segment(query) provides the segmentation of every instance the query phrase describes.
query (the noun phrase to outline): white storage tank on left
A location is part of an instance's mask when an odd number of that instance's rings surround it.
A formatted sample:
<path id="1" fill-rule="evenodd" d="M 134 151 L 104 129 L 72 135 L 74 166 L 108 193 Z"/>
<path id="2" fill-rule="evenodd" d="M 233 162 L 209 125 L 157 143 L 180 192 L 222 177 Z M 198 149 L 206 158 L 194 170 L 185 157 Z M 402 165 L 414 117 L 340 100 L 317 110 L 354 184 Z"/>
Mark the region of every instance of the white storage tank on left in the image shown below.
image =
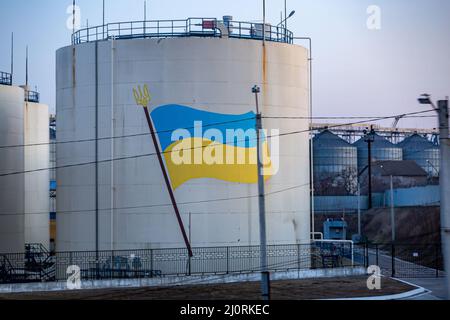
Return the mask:
<path id="1" fill-rule="evenodd" d="M 24 107 L 24 140 L 26 147 L 24 148 L 25 168 L 27 172 L 24 176 L 25 182 L 25 205 L 24 209 L 25 215 L 25 244 L 42 244 L 45 248 L 49 249 L 50 230 L 49 229 L 49 207 L 50 203 L 49 192 L 49 180 L 50 182 L 49 170 L 41 170 L 49 167 L 49 158 L 50 154 L 49 143 L 49 109 L 47 105 L 35 102 L 25 102 Z"/>
<path id="2" fill-rule="evenodd" d="M 0 148 L 0 253 L 23 252 L 25 239 L 25 226 L 24 211 L 25 207 L 24 198 L 24 174 L 7 175 L 11 173 L 23 172 L 25 165 L 23 147 L 9 147 L 7 148 Z M 0 146 L 21 146 L 24 142 L 24 90 L 18 87 L 5 85 L 0 85 Z"/>

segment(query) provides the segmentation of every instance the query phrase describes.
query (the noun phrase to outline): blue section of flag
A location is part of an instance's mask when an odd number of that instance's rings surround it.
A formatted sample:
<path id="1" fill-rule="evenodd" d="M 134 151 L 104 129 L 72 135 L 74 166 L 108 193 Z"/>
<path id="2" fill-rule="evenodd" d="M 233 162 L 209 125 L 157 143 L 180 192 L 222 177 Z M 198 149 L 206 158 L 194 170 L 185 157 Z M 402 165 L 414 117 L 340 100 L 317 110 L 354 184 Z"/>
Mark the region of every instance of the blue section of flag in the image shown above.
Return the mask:
<path id="1" fill-rule="evenodd" d="M 227 141 L 227 130 L 241 130 L 246 131 L 250 129 L 254 131 L 256 124 L 256 116 L 254 112 L 250 112 L 242 115 L 231 115 L 215 113 L 201 110 L 197 110 L 190 107 L 179 105 L 165 105 L 159 107 L 152 111 L 151 116 L 155 125 L 156 130 L 158 134 L 162 150 L 166 150 L 174 141 L 172 141 L 172 132 L 178 129 L 185 129 L 190 132 L 191 138 L 202 138 L 206 131 L 213 129 L 220 131 L 224 140 L 220 142 L 239 147 L 251 148 L 256 147 L 256 139 L 248 139 L 242 140 L 234 139 L 234 141 Z M 202 130 L 200 137 L 194 128 L 195 122 L 202 122 Z"/>

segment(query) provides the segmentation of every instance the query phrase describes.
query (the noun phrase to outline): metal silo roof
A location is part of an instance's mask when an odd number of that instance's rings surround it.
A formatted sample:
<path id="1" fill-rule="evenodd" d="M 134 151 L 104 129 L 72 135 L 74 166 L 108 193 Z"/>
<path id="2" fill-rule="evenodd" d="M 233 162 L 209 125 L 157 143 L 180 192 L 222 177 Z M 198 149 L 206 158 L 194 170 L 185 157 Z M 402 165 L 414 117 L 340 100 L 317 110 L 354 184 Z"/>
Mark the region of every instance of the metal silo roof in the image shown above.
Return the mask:
<path id="1" fill-rule="evenodd" d="M 352 147 L 352 145 L 330 131 L 329 130 L 325 130 L 315 136 L 314 139 L 314 147 L 321 148 L 327 148 L 346 147 Z"/>
<path id="2" fill-rule="evenodd" d="M 417 150 L 438 149 L 440 148 L 434 144 L 424 137 L 419 135 L 420 134 L 413 134 L 413 135 L 405 139 L 405 140 L 398 144 L 398 146 L 404 148 L 404 149 Z"/>
<path id="3" fill-rule="evenodd" d="M 374 136 L 374 142 L 372 143 L 372 147 L 375 148 L 399 148 L 385 138 L 375 133 L 373 136 Z M 364 137 L 355 142 L 354 145 L 355 146 L 359 148 L 367 148 L 367 144 L 364 139 L 366 138 Z"/>

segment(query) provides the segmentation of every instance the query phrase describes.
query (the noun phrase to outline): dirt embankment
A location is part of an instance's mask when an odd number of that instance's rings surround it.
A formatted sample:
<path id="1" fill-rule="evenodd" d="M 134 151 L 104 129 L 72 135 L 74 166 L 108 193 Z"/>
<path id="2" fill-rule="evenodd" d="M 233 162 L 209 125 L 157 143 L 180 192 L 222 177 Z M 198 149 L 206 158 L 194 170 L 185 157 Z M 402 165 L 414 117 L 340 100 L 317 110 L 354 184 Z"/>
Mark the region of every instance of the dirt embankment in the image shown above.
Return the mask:
<path id="1" fill-rule="evenodd" d="M 409 243 L 432 244 L 440 243 L 440 207 L 406 207 L 404 208 L 395 208 L 396 234 L 397 242 L 409 244 Z M 362 232 L 371 242 L 384 243 L 391 243 L 391 215 L 390 208 L 378 208 L 367 211 L 362 214 Z M 315 221 L 316 231 L 323 231 L 323 221 L 329 218 L 334 219 L 339 219 L 344 218 L 348 225 L 347 239 L 351 239 L 352 235 L 357 233 L 357 214 L 346 214 L 338 213 L 336 214 L 317 214 Z"/>
<path id="2" fill-rule="evenodd" d="M 396 237 L 396 241 L 400 243 L 433 244 L 440 243 L 440 211 L 439 207 L 415 207 L 411 208 L 395 208 Z M 370 241 L 385 243 L 391 241 L 391 214 L 390 209 L 373 209 L 365 214 L 363 220 L 363 231 Z"/>

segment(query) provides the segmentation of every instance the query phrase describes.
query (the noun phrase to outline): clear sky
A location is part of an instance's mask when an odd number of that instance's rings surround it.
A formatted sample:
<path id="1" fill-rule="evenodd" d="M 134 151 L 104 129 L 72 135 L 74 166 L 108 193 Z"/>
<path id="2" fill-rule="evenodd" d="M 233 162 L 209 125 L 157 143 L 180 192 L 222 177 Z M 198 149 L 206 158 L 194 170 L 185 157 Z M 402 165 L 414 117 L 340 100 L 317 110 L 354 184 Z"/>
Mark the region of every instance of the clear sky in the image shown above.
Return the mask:
<path id="1" fill-rule="evenodd" d="M 446 0 L 287 0 L 288 11 L 296 10 L 296 15 L 289 20 L 289 28 L 298 36 L 309 36 L 313 38 L 314 78 L 314 116 L 381 116 L 406 113 L 425 109 L 416 103 L 417 95 L 426 92 L 433 94 L 436 99 L 450 95 L 450 1 Z M 72 4 L 72 0 L 0 0 L 0 71 L 10 71 L 10 42 L 11 32 L 15 32 L 15 84 L 25 83 L 25 48 L 28 43 L 30 50 L 30 85 L 41 92 L 41 101 L 50 105 L 52 112 L 55 107 L 55 51 L 60 47 L 69 45 L 71 32 L 65 25 L 70 16 L 66 9 Z M 147 19 L 183 19 L 189 17 L 220 17 L 231 14 L 236 20 L 253 21 L 262 21 L 262 0 L 148 0 Z M 106 0 L 106 22 L 138 20 L 143 19 L 143 0 Z M 81 9 L 82 26 L 88 20 L 90 26 L 102 24 L 102 0 L 76 0 Z M 284 6 L 284 0 L 267 0 L 267 22 L 278 23 Z M 381 8 L 381 30 L 369 30 L 367 26 L 368 14 L 367 9 L 371 4 Z M 403 127 L 436 127 L 436 119 L 406 119 L 399 124 Z M 389 126 L 392 121 L 382 123 Z"/>

